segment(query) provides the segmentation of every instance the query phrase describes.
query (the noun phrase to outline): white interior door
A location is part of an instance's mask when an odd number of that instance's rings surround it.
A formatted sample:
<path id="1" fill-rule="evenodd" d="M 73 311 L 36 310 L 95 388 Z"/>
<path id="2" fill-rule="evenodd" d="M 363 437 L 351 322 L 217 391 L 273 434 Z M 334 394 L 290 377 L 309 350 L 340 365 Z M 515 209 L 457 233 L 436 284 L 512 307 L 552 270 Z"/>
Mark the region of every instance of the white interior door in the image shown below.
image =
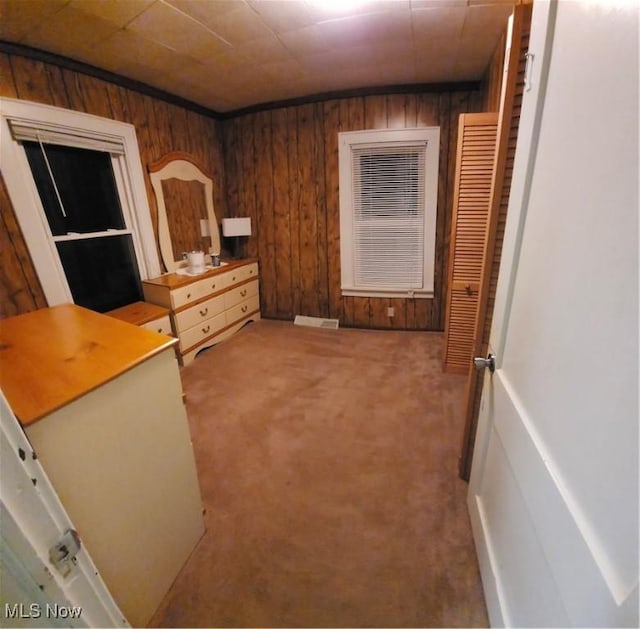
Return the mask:
<path id="1" fill-rule="evenodd" d="M 49 548 L 59 541 L 65 531 L 74 527 L 52 486 L 6 399 L 0 390 L 0 627 L 130 627 L 110 594 L 83 545 L 64 576 L 57 571 L 49 559 Z"/>
<path id="2" fill-rule="evenodd" d="M 535 2 L 530 41 L 530 89 L 525 92 L 491 340 L 497 370 L 485 380 L 468 500 L 491 624 L 495 626 L 638 626 L 638 1 Z"/>

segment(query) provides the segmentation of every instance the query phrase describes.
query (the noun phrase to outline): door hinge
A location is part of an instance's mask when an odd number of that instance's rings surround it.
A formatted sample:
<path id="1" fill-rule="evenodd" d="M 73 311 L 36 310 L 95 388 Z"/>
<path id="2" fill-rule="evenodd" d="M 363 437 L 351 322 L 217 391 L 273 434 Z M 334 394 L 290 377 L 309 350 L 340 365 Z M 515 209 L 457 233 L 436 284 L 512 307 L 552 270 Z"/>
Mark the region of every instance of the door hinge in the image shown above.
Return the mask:
<path id="1" fill-rule="evenodd" d="M 49 550 L 49 558 L 54 567 L 65 577 L 70 573 L 75 564 L 74 560 L 81 548 L 81 540 L 77 532 L 72 529 L 68 529 L 62 536 Z"/>

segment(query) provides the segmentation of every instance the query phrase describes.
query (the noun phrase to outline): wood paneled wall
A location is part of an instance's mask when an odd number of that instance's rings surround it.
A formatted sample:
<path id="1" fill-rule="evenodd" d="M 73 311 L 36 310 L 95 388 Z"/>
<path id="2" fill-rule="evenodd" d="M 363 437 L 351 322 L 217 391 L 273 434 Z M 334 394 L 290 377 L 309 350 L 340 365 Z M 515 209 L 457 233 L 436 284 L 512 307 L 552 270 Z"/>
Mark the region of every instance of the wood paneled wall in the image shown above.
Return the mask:
<path id="1" fill-rule="evenodd" d="M 187 151 L 208 167 L 215 180 L 214 199 L 217 217 L 251 215 L 255 234 L 248 240 L 246 254 L 260 258 L 263 316 L 290 320 L 297 314 L 338 318 L 345 326 L 409 329 L 442 330 L 444 326 L 444 300 L 451 217 L 451 203 L 458 114 L 483 110 L 489 92 L 463 91 L 365 96 L 332 100 L 253 113 L 221 122 L 106 81 L 51 64 L 17 55 L 0 53 L 0 95 L 78 110 L 131 123 L 136 127 L 143 167 L 173 150 Z M 340 291 L 339 219 L 338 198 L 338 132 L 365 129 L 397 128 L 440 125 L 441 143 L 437 222 L 435 294 L 433 299 L 385 299 L 342 297 Z M 13 209 L 0 180 L 0 317 L 17 314 L 47 305 L 16 220 Z M 157 223 L 154 194 L 147 178 L 147 192 L 155 228 Z M 394 306 L 395 318 L 387 317 L 387 306 Z"/>
<path id="2" fill-rule="evenodd" d="M 491 112 L 498 112 L 500 107 L 502 85 L 504 76 L 505 51 L 507 34 L 505 29 L 495 49 L 482 81 L 482 111 Z"/>
<path id="3" fill-rule="evenodd" d="M 248 114 L 225 121 L 223 131 L 228 215 L 252 217 L 253 234 L 248 240 L 245 253 L 260 259 L 262 312 L 264 317 L 290 319 L 297 314 L 335 318 L 344 326 L 408 329 L 442 330 L 444 325 L 444 300 L 451 220 L 451 206 L 459 113 L 481 111 L 482 95 L 480 91 L 449 92 L 366 96 L 333 100 Z M 441 126 L 441 137 L 436 246 L 435 294 L 433 299 L 394 299 L 342 297 L 340 291 L 340 250 L 338 184 L 338 132 L 368 129 L 401 128 L 417 126 Z M 394 306 L 395 318 L 387 317 L 387 306 Z"/>
<path id="4" fill-rule="evenodd" d="M 216 183 L 214 187 L 214 201 L 218 221 L 225 215 L 225 198 L 221 132 L 221 123 L 210 118 L 109 82 L 53 65 L 19 56 L 0 53 L 0 95 L 37 102 L 89 113 L 133 124 L 136 128 L 142 164 L 146 175 L 146 166 L 170 151 L 179 150 L 191 153 L 208 168 Z M 0 180 L 0 316 L 10 316 L 45 306 L 46 301 L 15 217 L 14 210 L 6 193 L 4 182 Z M 157 213 L 152 189 L 147 176 L 146 183 L 153 222 L 157 232 Z"/>

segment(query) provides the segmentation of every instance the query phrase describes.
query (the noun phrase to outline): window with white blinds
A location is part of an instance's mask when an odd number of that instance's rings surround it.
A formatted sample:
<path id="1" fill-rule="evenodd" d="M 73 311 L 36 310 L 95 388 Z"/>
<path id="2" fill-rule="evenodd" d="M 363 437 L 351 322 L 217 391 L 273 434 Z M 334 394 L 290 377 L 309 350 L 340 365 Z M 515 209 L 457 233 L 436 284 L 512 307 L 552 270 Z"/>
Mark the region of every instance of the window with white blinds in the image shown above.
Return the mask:
<path id="1" fill-rule="evenodd" d="M 428 297 L 433 295 L 433 275 L 434 265 L 439 143 L 439 128 L 341 133 L 339 143 L 342 294 L 391 297 Z"/>

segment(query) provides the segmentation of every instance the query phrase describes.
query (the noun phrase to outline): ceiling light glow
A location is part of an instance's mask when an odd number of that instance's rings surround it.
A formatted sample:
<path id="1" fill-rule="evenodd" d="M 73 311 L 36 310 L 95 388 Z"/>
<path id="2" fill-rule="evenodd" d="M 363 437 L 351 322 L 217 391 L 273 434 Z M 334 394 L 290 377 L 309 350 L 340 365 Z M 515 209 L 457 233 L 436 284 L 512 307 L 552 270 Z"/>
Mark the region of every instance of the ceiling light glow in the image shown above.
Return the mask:
<path id="1" fill-rule="evenodd" d="M 306 0 L 307 4 L 316 9 L 324 10 L 328 12 L 338 13 L 346 13 L 351 12 L 371 2 L 373 0 Z"/>

